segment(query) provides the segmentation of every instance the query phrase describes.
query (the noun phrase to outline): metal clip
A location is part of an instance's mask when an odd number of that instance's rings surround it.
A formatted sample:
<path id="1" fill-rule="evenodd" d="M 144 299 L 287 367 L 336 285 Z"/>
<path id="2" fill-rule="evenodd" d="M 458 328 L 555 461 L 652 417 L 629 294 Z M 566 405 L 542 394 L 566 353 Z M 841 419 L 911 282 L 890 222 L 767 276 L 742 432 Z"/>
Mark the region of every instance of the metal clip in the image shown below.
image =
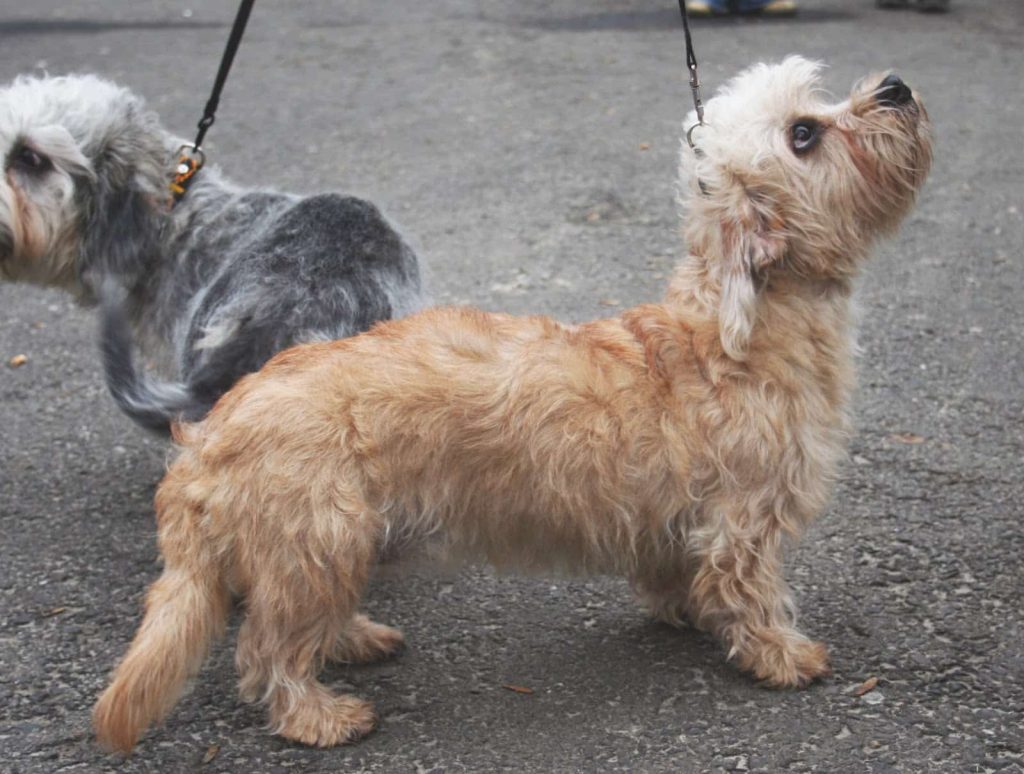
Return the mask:
<path id="1" fill-rule="evenodd" d="M 703 125 L 704 121 L 704 109 L 700 89 L 700 84 L 696 65 L 690 66 L 690 75 L 689 82 L 696 111 L 699 125 Z"/>
<path id="2" fill-rule="evenodd" d="M 174 171 L 174 175 L 168 186 L 171 192 L 172 204 L 177 203 L 187 191 L 195 174 L 204 166 L 206 160 L 204 151 L 198 146 L 186 143 L 178 149 L 178 157 Z"/>
<path id="3" fill-rule="evenodd" d="M 691 91 L 698 122 L 689 128 L 685 135 L 687 144 L 694 152 L 699 154 L 698 150 L 695 146 L 692 136 L 695 129 L 704 126 L 704 107 L 700 90 L 700 85 L 696 62 L 689 64 L 689 84 Z"/>
<path id="4" fill-rule="evenodd" d="M 698 158 L 703 157 L 703 152 L 695 146 L 692 135 L 695 129 L 703 127 L 704 123 L 698 123 L 691 126 L 687 131 L 685 137 L 688 145 Z"/>

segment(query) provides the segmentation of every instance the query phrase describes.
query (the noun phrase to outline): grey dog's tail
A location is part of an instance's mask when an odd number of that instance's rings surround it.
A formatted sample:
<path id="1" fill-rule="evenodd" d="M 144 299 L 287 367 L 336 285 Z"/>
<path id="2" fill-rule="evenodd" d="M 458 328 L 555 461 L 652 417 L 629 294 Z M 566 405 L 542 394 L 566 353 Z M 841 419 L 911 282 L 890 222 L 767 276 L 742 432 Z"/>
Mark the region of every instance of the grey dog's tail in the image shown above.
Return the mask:
<path id="1" fill-rule="evenodd" d="M 203 416 L 210 407 L 193 395 L 188 385 L 180 382 L 157 382 L 137 367 L 133 353 L 134 345 L 126 312 L 123 291 L 108 286 L 100 290 L 100 328 L 101 348 L 106 382 L 109 390 L 120 409 L 138 424 L 146 429 L 165 436 L 170 436 L 170 423 L 177 418 L 194 418 Z"/>

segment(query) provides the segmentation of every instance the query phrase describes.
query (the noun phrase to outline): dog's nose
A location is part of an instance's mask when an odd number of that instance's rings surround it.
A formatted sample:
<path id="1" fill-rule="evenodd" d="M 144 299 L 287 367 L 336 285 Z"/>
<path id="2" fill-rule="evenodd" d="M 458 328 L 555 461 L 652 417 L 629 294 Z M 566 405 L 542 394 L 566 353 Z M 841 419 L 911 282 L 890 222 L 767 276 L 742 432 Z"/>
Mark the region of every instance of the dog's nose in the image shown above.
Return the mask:
<path id="1" fill-rule="evenodd" d="M 912 99 L 912 91 L 902 80 L 899 76 L 893 74 L 886 77 L 879 86 L 876 92 L 876 99 L 879 104 L 886 106 L 898 107 L 908 104 Z"/>

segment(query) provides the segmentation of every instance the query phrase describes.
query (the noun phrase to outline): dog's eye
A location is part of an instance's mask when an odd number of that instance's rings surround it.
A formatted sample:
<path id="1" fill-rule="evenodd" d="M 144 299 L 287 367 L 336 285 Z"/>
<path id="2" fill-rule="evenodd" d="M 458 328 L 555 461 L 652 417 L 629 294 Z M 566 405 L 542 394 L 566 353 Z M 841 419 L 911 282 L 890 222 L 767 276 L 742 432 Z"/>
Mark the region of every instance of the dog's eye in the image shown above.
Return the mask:
<path id="1" fill-rule="evenodd" d="M 805 119 L 793 124 L 790 131 L 792 148 L 798 155 L 808 152 L 817 144 L 821 131 L 820 125 L 816 121 Z"/>
<path id="2" fill-rule="evenodd" d="M 46 171 L 51 168 L 52 164 L 48 158 L 27 146 L 21 146 L 14 151 L 9 160 L 9 166 L 13 166 L 23 170 L 35 173 Z"/>

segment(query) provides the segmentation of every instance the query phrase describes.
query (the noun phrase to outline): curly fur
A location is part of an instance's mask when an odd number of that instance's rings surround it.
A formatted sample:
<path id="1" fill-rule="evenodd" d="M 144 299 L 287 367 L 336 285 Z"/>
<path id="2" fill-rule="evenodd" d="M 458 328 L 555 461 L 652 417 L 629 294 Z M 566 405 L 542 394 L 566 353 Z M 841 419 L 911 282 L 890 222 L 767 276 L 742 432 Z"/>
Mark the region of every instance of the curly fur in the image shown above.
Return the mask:
<path id="1" fill-rule="evenodd" d="M 156 502 L 165 573 L 151 590 L 142 627 L 93 714 L 103 744 L 128 751 L 147 726 L 163 717 L 222 624 L 227 593 L 246 599 L 237 655 L 244 698 L 264 700 L 278 734 L 320 746 L 350 741 L 370 728 L 371 707 L 355 697 L 333 695 L 315 679 L 324 660 L 353 652 L 338 645 L 356 639 L 375 657 L 393 651 L 400 635 L 388 628 L 371 631 L 356 610 L 369 574 L 382 555 L 451 556 L 517 570 L 610 573 L 627 577 L 655 616 L 676 623 L 687 618 L 719 637 L 738 666 L 772 687 L 799 687 L 829 672 L 827 650 L 795 628 L 795 606 L 782 576 L 781 549 L 825 506 L 847 434 L 847 406 L 852 384 L 850 296 L 853 278 L 872 241 L 908 211 L 930 165 L 929 127 L 917 98 L 895 110 L 880 101 L 870 79 L 841 104 L 827 104 L 818 94 L 816 65 L 795 57 L 742 73 L 709 103 L 696 158 L 684 147 L 682 191 L 690 253 L 681 263 L 662 303 L 635 307 L 617 317 L 570 327 L 545 317 L 520 318 L 468 309 L 437 309 L 375 327 L 361 337 L 288 349 L 228 393 L 203 423 L 178 427 L 180 453 L 159 489 Z M 798 157 L 789 146 L 790 126 L 804 116 L 826 127 L 814 152 Z"/>
<path id="2" fill-rule="evenodd" d="M 6 175 L 0 182 L 0 278 L 64 288 L 88 305 L 101 300 L 101 339 L 108 384 L 120 407 L 143 426 L 166 433 L 173 417 L 198 420 L 241 375 L 258 369 L 273 353 L 298 342 L 341 338 L 366 329 L 376 321 L 413 312 L 422 304 L 419 270 L 414 253 L 373 204 L 338 193 L 307 197 L 241 189 L 225 181 L 213 166 L 201 170 L 187 196 L 171 210 L 166 189 L 180 140 L 165 132 L 137 95 L 93 75 L 18 79 L 0 92 L 0 147 L 4 151 Z M 147 358 L 160 364 L 171 382 L 154 381 L 135 367 L 132 339 L 138 340 Z M 43 168 L 29 168 L 17 160 L 27 148 L 46 161 Z"/>

